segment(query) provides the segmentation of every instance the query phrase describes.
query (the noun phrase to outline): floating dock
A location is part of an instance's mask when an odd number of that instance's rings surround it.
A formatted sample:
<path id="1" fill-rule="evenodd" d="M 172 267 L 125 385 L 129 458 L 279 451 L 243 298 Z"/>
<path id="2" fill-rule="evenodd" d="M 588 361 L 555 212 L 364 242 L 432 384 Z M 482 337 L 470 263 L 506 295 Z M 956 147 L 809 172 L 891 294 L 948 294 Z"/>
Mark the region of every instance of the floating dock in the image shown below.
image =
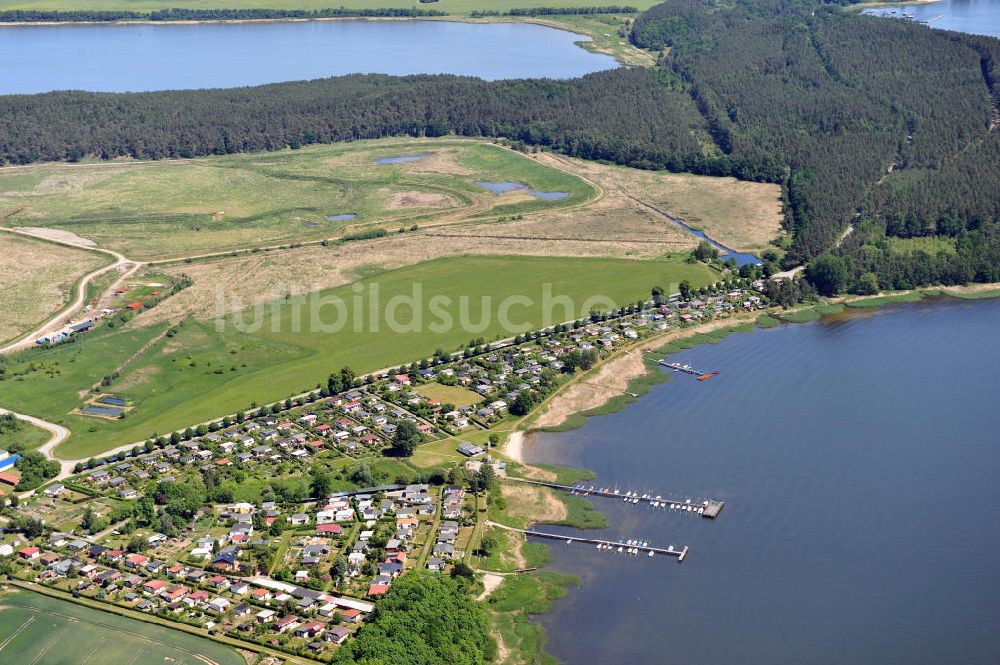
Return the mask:
<path id="1" fill-rule="evenodd" d="M 505 480 L 562 490 L 578 496 L 595 496 L 623 500 L 628 503 L 638 504 L 643 503 L 655 508 L 671 509 L 700 515 L 705 518 L 712 519 L 717 517 L 725 505 L 724 501 L 710 499 L 694 502 L 690 499 L 676 499 L 648 493 L 641 494 L 630 491 L 623 492 L 615 487 L 604 487 L 579 483 L 575 485 L 568 485 L 551 482 L 525 479 L 507 476 Z"/>
<path id="2" fill-rule="evenodd" d="M 489 524 L 506 530 L 518 532 L 525 535 L 554 540 L 562 540 L 568 544 L 577 543 L 583 543 L 595 545 L 598 550 L 635 556 L 642 554 L 652 558 L 658 555 L 675 557 L 679 563 L 684 561 L 689 552 L 689 546 L 678 549 L 671 545 L 665 548 L 648 545 L 647 541 L 628 540 L 614 541 L 592 538 L 571 536 L 528 529 L 520 529 L 491 522 Z"/>
<path id="3" fill-rule="evenodd" d="M 668 362 L 662 359 L 659 362 L 660 365 L 673 370 L 695 376 L 701 381 L 709 380 L 720 373 L 719 371 L 707 371 L 699 370 L 688 365 L 683 365 L 677 362 Z"/>

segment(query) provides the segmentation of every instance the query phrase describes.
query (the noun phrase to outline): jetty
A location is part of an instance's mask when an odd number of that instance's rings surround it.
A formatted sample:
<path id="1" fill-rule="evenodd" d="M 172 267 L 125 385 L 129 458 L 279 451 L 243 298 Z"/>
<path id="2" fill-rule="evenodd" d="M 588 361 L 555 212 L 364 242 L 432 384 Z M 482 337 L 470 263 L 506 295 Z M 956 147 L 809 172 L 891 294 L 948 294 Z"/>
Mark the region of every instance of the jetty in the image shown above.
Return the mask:
<path id="1" fill-rule="evenodd" d="M 630 491 L 622 491 L 616 487 L 605 487 L 578 483 L 574 485 L 567 485 L 554 482 L 527 479 L 508 476 L 503 480 L 508 481 L 547 487 L 568 492 L 575 495 L 584 496 L 595 496 L 622 500 L 628 503 L 637 504 L 642 503 L 654 508 L 670 509 L 700 515 L 705 518 L 714 519 L 719 515 L 725 504 L 723 500 L 706 499 L 696 503 L 690 499 L 677 499 L 649 493 L 641 493 Z"/>
<path id="2" fill-rule="evenodd" d="M 699 370 L 688 365 L 683 365 L 677 362 L 667 362 L 664 358 L 659 361 L 660 365 L 672 370 L 696 376 L 698 380 L 703 381 L 708 380 L 721 373 L 718 370 L 708 371 Z"/>
<path id="3" fill-rule="evenodd" d="M 564 541 L 568 544 L 579 543 L 594 545 L 598 550 L 635 556 L 642 554 L 652 558 L 658 555 L 674 557 L 679 563 L 684 561 L 689 552 L 689 547 L 685 546 L 679 549 L 671 545 L 665 548 L 649 545 L 648 541 L 630 540 L 613 541 L 595 538 L 572 536 L 529 529 L 522 529 L 504 525 L 490 521 L 487 525 L 540 538 Z"/>

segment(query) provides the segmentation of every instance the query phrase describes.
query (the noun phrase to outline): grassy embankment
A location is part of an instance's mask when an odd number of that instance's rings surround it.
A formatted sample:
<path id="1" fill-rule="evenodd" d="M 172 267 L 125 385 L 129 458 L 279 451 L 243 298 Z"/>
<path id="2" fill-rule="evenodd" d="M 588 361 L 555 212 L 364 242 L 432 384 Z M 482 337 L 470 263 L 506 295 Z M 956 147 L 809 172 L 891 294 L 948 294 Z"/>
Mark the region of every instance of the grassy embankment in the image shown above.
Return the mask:
<path id="1" fill-rule="evenodd" d="M 245 661 L 235 650 L 197 636 L 135 620 L 43 595 L 22 591 L 3 593 L 0 614 L 0 662 L 41 663 L 48 665 L 74 665 L 79 663 L 94 662 L 110 665 L 169 661 L 177 665 L 242 665 Z"/>
<path id="2" fill-rule="evenodd" d="M 15 339 L 42 323 L 67 302 L 83 275 L 110 262 L 110 256 L 4 232 L 0 234 L 0 332 L 0 343 Z M 4 188 L 13 184 L 4 182 L 0 175 L 0 217 L 10 206 L 4 201 Z"/>
<path id="3" fill-rule="evenodd" d="M 70 414 L 83 403 L 80 394 L 99 378 L 113 373 L 137 350 L 163 332 L 164 324 L 143 328 L 105 328 L 81 337 L 77 342 L 48 350 L 26 352 L 7 361 L 10 378 L 3 383 L 4 406 L 68 426 L 75 434 L 57 452 L 66 459 L 91 456 L 114 447 L 218 417 L 254 403 L 270 402 L 313 387 L 342 365 L 365 372 L 430 356 L 436 349 L 457 350 L 474 337 L 489 339 L 508 336 L 496 316 L 501 302 L 506 296 L 525 295 L 534 303 L 510 309 L 511 320 L 534 329 L 587 314 L 584 300 L 601 293 L 618 303 L 632 302 L 648 293 L 650 285 L 688 280 L 695 286 L 713 281 L 717 276 L 705 266 L 674 261 L 539 259 L 520 257 L 445 258 L 361 280 L 361 297 L 350 285 L 322 292 L 323 296 L 340 298 L 352 305 L 356 296 L 367 313 L 371 286 L 377 285 L 382 308 L 395 296 L 412 295 L 414 283 L 422 285 L 424 307 L 432 296 L 451 298 L 452 305 L 444 308 L 456 322 L 441 332 L 431 332 L 435 315 L 424 310 L 421 332 L 392 332 L 382 320 L 377 331 L 370 331 L 370 321 L 357 328 L 349 310 L 344 329 L 322 333 L 310 321 L 316 311 L 324 323 L 333 324 L 338 312 L 332 307 L 321 308 L 289 301 L 263 313 L 259 330 L 240 326 L 238 315 L 225 318 L 222 327 L 190 320 L 155 344 L 118 375 L 105 390 L 129 398 L 136 406 L 124 419 L 111 422 Z M 558 307 L 544 317 L 541 284 L 551 284 L 552 294 L 568 296 L 578 309 L 571 314 Z M 469 332 L 468 325 L 460 325 L 459 302 L 466 298 L 469 323 L 489 322 L 480 332 Z M 398 308 L 398 321 L 411 322 L 408 309 Z M 483 308 L 483 297 L 492 298 L 489 309 Z"/>
<path id="4" fill-rule="evenodd" d="M 334 238 L 357 229 L 382 228 L 395 231 L 399 227 L 471 217 L 503 216 L 578 205 L 595 195 L 591 187 L 577 177 L 541 164 L 522 154 L 481 141 L 456 139 L 418 140 L 384 140 L 309 147 L 264 154 L 249 154 L 137 164 L 125 162 L 71 165 L 43 165 L 0 171 L 0 210 L 24 208 L 2 222 L 6 226 L 38 225 L 71 232 L 140 261 Z M 475 183 L 480 180 L 521 182 L 536 190 L 568 192 L 569 196 L 556 200 L 537 199 L 519 191 L 497 197 Z M 399 164 L 377 164 L 376 159 L 420 152 L 431 153 L 426 160 Z M 329 221 L 329 216 L 356 214 L 353 220 Z"/>

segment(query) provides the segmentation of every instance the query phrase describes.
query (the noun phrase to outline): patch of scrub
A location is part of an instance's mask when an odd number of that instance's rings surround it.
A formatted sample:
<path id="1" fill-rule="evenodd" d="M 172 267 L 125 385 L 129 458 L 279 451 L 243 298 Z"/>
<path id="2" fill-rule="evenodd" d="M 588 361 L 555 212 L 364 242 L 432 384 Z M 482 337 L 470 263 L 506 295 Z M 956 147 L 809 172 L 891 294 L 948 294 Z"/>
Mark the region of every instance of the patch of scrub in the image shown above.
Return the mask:
<path id="1" fill-rule="evenodd" d="M 546 192 L 535 190 L 524 184 L 510 181 L 477 181 L 476 184 L 481 187 L 488 190 L 494 194 L 499 195 L 514 191 L 523 191 L 534 197 L 547 200 L 557 200 L 565 198 L 569 196 L 569 192 Z"/>
<path id="2" fill-rule="evenodd" d="M 386 165 L 408 163 L 422 160 L 430 157 L 433 153 L 415 153 L 413 154 L 385 157 L 376 159 L 376 163 Z"/>
<path id="3" fill-rule="evenodd" d="M 356 219 L 357 215 L 354 213 L 341 213 L 333 215 L 327 217 L 328 221 L 336 222 L 341 221 L 348 221 Z"/>

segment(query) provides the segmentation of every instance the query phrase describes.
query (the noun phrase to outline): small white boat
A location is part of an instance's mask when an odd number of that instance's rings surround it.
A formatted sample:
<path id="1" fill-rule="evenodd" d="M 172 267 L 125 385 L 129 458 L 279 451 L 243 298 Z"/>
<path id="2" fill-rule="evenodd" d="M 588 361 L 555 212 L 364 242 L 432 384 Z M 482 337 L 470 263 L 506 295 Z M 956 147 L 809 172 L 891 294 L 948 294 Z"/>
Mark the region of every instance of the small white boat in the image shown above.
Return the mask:
<path id="1" fill-rule="evenodd" d="M 620 545 L 617 550 L 619 554 L 623 552 L 623 549 Z"/>
<path id="2" fill-rule="evenodd" d="M 667 549 L 668 552 L 672 552 L 674 551 L 674 547 L 673 545 L 669 545 Z"/>
<path id="3" fill-rule="evenodd" d="M 648 557 L 652 558 L 654 556 L 654 552 L 649 550 Z"/>
<path id="4" fill-rule="evenodd" d="M 572 539 L 567 539 L 566 542 L 566 544 L 571 544 L 573 542 Z"/>

